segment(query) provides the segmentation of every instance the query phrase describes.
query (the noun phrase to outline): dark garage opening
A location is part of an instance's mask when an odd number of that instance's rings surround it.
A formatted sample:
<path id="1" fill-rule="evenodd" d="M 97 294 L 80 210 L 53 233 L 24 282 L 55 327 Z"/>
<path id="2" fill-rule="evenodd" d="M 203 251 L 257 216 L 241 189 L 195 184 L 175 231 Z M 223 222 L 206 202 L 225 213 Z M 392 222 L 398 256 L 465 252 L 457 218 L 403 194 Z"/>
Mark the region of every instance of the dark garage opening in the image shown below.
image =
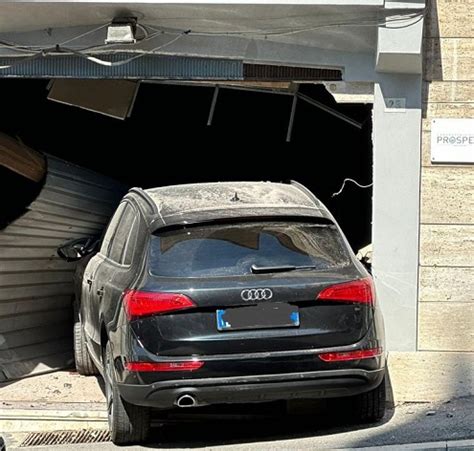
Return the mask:
<path id="1" fill-rule="evenodd" d="M 308 187 L 334 214 L 355 251 L 371 242 L 371 210 L 372 188 L 362 189 L 351 183 L 335 198 L 345 178 L 351 178 L 367 186 L 372 178 L 371 105 L 337 103 L 322 85 L 302 85 L 300 92 L 363 124 L 361 129 L 298 99 L 291 143 L 286 140 L 293 96 L 220 89 L 212 126 L 207 124 L 214 88 L 141 83 L 131 118 L 124 121 L 47 100 L 47 82 L 39 80 L 0 80 L 2 95 L 1 134 L 20 139 L 27 146 L 112 178 L 108 180 L 49 157 L 47 176 L 33 182 L 0 165 L 0 187 L 2 194 L 2 209 L 0 225 L 0 382 L 73 365 L 72 346 L 72 302 L 74 265 L 57 258 L 57 246 L 75 237 L 99 233 L 115 206 L 123 186 L 113 180 L 142 188 L 193 182 L 239 180 L 299 181 Z M 85 185 L 77 182 L 77 175 L 86 173 Z"/>
<path id="2" fill-rule="evenodd" d="M 220 90 L 212 126 L 206 126 L 213 93 L 213 88 L 152 84 L 141 84 L 131 117 L 123 121 L 47 100 L 47 83 L 43 80 L 2 80 L 0 84 L 2 96 L 1 132 L 21 138 L 28 146 L 117 179 L 131 186 L 150 187 L 172 184 L 209 181 L 240 180 L 264 180 L 279 181 L 293 179 L 303 183 L 323 201 L 336 217 L 355 251 L 371 241 L 371 207 L 372 189 L 361 189 L 350 183 L 338 197 L 331 196 L 339 190 L 344 179 L 351 178 L 365 185 L 372 183 L 371 105 L 357 104 L 338 104 L 322 85 L 302 85 L 299 91 L 364 124 L 360 129 L 302 101 L 298 102 L 291 142 L 286 142 L 292 97 L 224 89 Z M 3 218 L 22 209 L 17 202 L 26 204 L 33 193 L 20 179 L 2 167 L 1 187 L 6 207 Z M 14 186 L 15 197 L 8 196 Z"/>

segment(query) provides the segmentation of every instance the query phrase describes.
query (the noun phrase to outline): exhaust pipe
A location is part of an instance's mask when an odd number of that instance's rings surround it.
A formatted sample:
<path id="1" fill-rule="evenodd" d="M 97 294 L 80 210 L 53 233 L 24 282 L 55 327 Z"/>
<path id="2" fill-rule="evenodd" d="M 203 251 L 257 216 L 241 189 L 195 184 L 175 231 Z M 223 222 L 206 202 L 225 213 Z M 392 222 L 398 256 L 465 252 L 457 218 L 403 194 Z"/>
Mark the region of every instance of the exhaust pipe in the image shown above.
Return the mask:
<path id="1" fill-rule="evenodd" d="M 188 394 L 184 394 L 186 395 L 183 395 L 178 398 L 177 399 L 175 403 L 178 407 L 183 408 L 193 407 L 197 406 L 197 402 L 194 396 Z"/>

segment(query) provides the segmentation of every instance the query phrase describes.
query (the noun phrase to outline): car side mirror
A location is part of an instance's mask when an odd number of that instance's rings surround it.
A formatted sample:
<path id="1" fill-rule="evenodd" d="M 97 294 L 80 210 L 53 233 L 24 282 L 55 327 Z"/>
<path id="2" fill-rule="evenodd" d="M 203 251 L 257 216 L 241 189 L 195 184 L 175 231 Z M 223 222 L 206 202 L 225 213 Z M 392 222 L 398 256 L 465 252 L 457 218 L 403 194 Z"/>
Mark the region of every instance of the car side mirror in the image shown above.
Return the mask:
<path id="1" fill-rule="evenodd" d="M 86 256 L 92 253 L 97 251 L 98 247 L 99 241 L 96 237 L 85 237 L 70 241 L 61 246 L 57 249 L 57 253 L 60 257 L 68 262 L 72 262 L 77 261 Z"/>

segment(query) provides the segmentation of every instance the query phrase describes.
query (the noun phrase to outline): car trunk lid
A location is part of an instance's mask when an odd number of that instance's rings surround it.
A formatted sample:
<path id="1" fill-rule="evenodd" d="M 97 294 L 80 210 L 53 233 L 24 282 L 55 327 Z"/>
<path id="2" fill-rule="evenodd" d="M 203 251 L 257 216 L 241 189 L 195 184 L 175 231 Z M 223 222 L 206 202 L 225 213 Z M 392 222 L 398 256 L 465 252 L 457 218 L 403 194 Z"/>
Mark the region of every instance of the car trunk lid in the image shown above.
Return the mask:
<path id="1" fill-rule="evenodd" d="M 367 331 L 372 318 L 372 308 L 370 304 L 364 303 L 318 300 L 318 294 L 327 288 L 353 280 L 358 277 L 356 272 L 347 270 L 342 273 L 304 274 L 300 273 L 276 277 L 267 275 L 230 281 L 223 285 L 213 280 L 198 280 L 190 288 L 188 283 L 178 280 L 166 284 L 166 291 L 183 295 L 194 302 L 195 306 L 177 311 L 140 318 L 132 322 L 133 331 L 147 350 L 155 354 L 177 356 L 250 353 L 322 348 L 348 345 L 361 340 Z M 226 330 L 219 330 L 218 311 L 233 312 L 237 311 L 246 313 L 249 327 Z M 298 323 L 275 321 L 252 317 L 271 314 L 267 310 L 282 309 L 290 305 L 290 310 L 298 314 Z M 158 292 L 162 289 L 159 283 L 150 283 L 146 290 Z"/>

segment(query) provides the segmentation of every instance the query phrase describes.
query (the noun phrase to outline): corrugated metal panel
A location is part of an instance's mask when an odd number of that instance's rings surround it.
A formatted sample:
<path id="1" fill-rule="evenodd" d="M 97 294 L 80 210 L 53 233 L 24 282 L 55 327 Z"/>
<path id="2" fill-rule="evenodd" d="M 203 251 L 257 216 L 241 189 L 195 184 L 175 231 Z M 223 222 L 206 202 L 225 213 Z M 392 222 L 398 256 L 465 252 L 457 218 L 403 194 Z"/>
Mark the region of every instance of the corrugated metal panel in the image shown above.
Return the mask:
<path id="1" fill-rule="evenodd" d="M 146 55 L 123 65 L 110 67 L 97 64 L 78 56 L 60 55 L 39 58 L 18 64 L 19 58 L 0 58 L 0 66 L 15 65 L 10 68 L 0 70 L 0 78 L 20 78 L 24 77 L 47 78 L 79 78 L 106 79 L 110 78 L 121 79 L 175 79 L 198 80 L 241 80 L 243 76 L 243 62 L 239 60 L 200 58 L 156 55 Z M 114 55 L 101 55 L 100 58 L 109 61 L 118 61 L 130 58 L 130 54 L 116 54 Z"/>
<path id="2" fill-rule="evenodd" d="M 73 273 L 76 264 L 63 261 L 56 254 L 57 247 L 69 239 L 100 233 L 125 190 L 124 186 L 108 178 L 47 155 L 48 168 L 45 183 L 42 190 L 27 212 L 0 232 L 0 379 L 11 379 L 67 366 L 72 364 L 72 317 Z"/>

